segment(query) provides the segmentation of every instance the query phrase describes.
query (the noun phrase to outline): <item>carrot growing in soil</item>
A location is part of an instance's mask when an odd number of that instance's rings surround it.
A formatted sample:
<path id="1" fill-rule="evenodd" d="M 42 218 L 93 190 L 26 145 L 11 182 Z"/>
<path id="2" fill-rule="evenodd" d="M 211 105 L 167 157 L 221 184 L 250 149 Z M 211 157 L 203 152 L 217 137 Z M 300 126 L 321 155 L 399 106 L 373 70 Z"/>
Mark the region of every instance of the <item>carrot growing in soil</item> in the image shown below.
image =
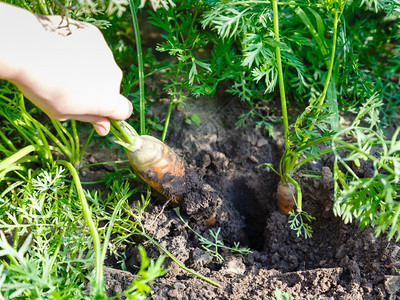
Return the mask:
<path id="1" fill-rule="evenodd" d="M 151 136 L 145 135 L 140 135 L 127 123 L 123 121 L 119 121 L 111 120 L 113 127 L 112 132 L 117 139 L 116 142 L 126 148 L 128 158 L 132 167 L 143 180 L 156 190 L 174 202 L 179 203 L 182 199 L 177 195 L 171 194 L 170 189 L 171 184 L 184 178 L 186 171 L 185 162 L 174 151 L 161 141 Z"/>
<path id="2" fill-rule="evenodd" d="M 282 115 L 284 131 L 285 151 L 279 163 L 279 171 L 280 181 L 278 185 L 276 197 L 278 205 L 281 211 L 291 216 L 290 227 L 295 230 L 298 236 L 302 234 L 306 237 L 311 236 L 312 230 L 307 222 L 315 219 L 302 209 L 302 193 L 300 185 L 292 176 L 297 172 L 302 165 L 327 153 L 332 151 L 332 148 L 316 151 L 315 155 L 308 150 L 320 143 L 324 143 L 332 140 L 332 134 L 338 127 L 338 120 L 331 117 L 323 119 L 324 111 L 333 112 L 333 115 L 337 115 L 337 101 L 333 95 L 336 93 L 334 80 L 331 81 L 334 66 L 339 19 L 344 9 L 345 1 L 339 1 L 333 5 L 327 2 L 325 7 L 332 16 L 333 24 L 332 43 L 330 51 L 330 56 L 326 57 L 327 72 L 324 87 L 319 97 L 312 99 L 309 105 L 296 120 L 293 125 L 293 134 L 290 134 L 286 102 L 285 89 L 281 54 L 278 9 L 279 4 L 277 0 L 272 0 L 274 33 L 274 38 L 276 42 L 276 62 L 278 73 L 279 92 L 281 100 Z M 309 22 L 305 14 L 300 8 L 294 9 L 302 21 L 306 24 L 310 31 L 317 40 L 322 39 L 322 37 L 315 34 L 317 32 Z M 319 132 L 316 128 L 318 122 L 325 123 L 329 123 L 331 132 Z M 325 47 L 320 50 L 324 53 L 329 53 Z M 325 101 L 328 97 L 329 103 Z M 328 96 L 328 88 L 330 92 Z"/>
<path id="3" fill-rule="evenodd" d="M 277 192 L 276 193 L 277 203 L 280 210 L 285 213 L 288 214 L 289 212 L 294 210 L 296 206 L 295 201 L 296 196 L 296 192 L 293 184 L 288 185 L 284 184 L 283 184 L 281 180 L 278 184 Z"/>
<path id="4" fill-rule="evenodd" d="M 295 209 L 295 195 L 292 188 L 293 184 L 291 185 L 287 182 L 285 174 L 287 170 L 280 170 L 281 180 L 278 185 L 276 197 L 277 197 L 277 203 L 280 210 L 287 214 Z M 286 152 L 290 151 L 289 138 L 289 129 L 287 109 L 285 93 L 285 88 L 283 76 L 283 72 L 281 56 L 281 50 L 278 45 L 276 48 L 276 61 L 277 63 L 279 84 L 281 103 L 283 124 L 284 128 L 284 135 Z M 272 1 L 273 11 L 273 17 L 275 40 L 280 43 L 279 25 L 278 12 L 278 5 L 276 0 Z"/>

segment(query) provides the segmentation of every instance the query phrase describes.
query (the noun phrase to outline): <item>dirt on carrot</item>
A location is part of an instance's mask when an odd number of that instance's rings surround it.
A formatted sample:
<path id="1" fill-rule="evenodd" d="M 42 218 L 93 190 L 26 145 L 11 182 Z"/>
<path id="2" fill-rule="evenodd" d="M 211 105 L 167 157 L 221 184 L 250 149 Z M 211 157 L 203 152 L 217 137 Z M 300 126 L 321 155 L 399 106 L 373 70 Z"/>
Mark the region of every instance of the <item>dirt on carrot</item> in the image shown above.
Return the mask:
<path id="1" fill-rule="evenodd" d="M 140 146 L 134 151 L 128 151 L 127 155 L 132 167 L 138 174 L 141 178 L 153 188 L 168 198 L 177 203 L 181 202 L 180 193 L 173 192 L 171 186 L 180 186 L 185 183 L 184 177 L 186 173 L 186 166 L 182 158 L 181 158 L 168 146 L 159 140 L 151 136 L 143 135 L 137 138 L 139 141 Z"/>
<path id="2" fill-rule="evenodd" d="M 204 182 L 200 175 L 189 168 L 185 163 L 185 175 L 182 177 L 175 177 L 167 175 L 161 180 L 162 186 L 160 193 L 165 196 L 174 195 L 181 199 L 179 204 L 183 211 L 185 213 L 193 219 L 206 231 L 212 227 L 216 228 L 221 227 L 225 228 L 223 235 L 230 238 L 235 237 L 239 240 L 243 235 L 244 223 L 236 220 L 240 220 L 240 215 L 233 208 L 230 202 L 226 200 L 222 194 L 218 192 L 210 185 Z"/>

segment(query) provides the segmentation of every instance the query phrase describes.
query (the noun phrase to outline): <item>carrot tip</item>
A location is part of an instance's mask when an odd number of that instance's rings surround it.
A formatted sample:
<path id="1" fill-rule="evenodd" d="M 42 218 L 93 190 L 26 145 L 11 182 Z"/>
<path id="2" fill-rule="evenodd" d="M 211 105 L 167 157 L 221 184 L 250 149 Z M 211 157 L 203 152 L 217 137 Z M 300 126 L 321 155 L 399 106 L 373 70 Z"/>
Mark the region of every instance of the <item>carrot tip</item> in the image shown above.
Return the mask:
<path id="1" fill-rule="evenodd" d="M 214 217 L 208 219 L 207 220 L 206 218 L 205 223 L 210 226 L 216 225 L 215 224 L 217 221 L 218 220 Z"/>

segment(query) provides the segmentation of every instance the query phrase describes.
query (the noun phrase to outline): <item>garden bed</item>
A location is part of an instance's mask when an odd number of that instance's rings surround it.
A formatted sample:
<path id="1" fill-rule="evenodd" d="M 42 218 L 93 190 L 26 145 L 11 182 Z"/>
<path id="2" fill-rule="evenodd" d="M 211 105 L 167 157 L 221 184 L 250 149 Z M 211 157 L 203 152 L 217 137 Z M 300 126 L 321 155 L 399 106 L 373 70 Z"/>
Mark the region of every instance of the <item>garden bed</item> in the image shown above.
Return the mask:
<path id="1" fill-rule="evenodd" d="M 156 9 L 160 1 L 150 1 L 153 8 L 138 8 L 139 2 L 129 1 L 129 10 L 114 0 L 90 9 L 80 6 L 62 7 L 58 2 L 46 1 L 49 7 L 30 8 L 42 14 L 55 13 L 73 17 L 86 16 L 102 28 L 104 36 L 124 74 L 120 92 L 133 102 L 134 114 L 127 122 L 112 121 L 112 133 L 106 137 L 94 137 L 90 126 L 73 121 L 59 122 L 49 120 L 34 107 L 9 82 L 1 82 L 1 172 L 3 188 L 0 200 L 0 298 L 105 298 L 105 291 L 111 299 L 148 296 L 152 299 L 294 299 L 400 299 L 400 245 L 395 241 L 400 230 L 399 180 L 400 174 L 398 112 L 399 94 L 398 73 L 400 27 L 395 21 L 400 11 L 395 0 L 379 4 L 368 1 L 327 1 L 319 3 L 243 1 L 168 2 L 172 6 Z M 130 156 L 143 145 L 135 131 L 161 139 L 185 160 L 178 174 L 161 174 L 161 168 L 138 168 Z M 296 193 L 296 209 L 290 217 L 279 210 L 275 196 L 278 184 L 290 205 Z M 152 153 L 151 162 L 176 162 L 167 150 Z M 149 188 L 140 178 L 147 180 L 170 199 Z M 360 229 L 357 222 L 343 223 L 356 217 L 366 229 Z M 127 162 L 123 147 L 127 149 L 132 165 Z M 109 14 L 103 21 L 100 11 Z M 111 12 L 113 4 L 118 11 L 116 15 Z"/>
<path id="2" fill-rule="evenodd" d="M 356 224 L 346 224 L 332 213 L 333 195 L 333 183 L 330 168 L 331 157 L 325 157 L 316 165 L 307 166 L 323 172 L 321 178 L 300 178 L 304 195 L 304 209 L 317 219 L 311 224 L 314 232 L 312 238 L 306 239 L 299 237 L 289 227 L 288 216 L 278 210 L 275 198 L 276 187 L 279 179 L 275 174 L 257 166 L 265 162 L 277 164 L 282 153 L 282 144 L 279 126 L 275 126 L 277 135 L 275 139 L 268 137 L 262 129 L 256 129 L 252 124 L 246 127 L 236 128 L 235 124 L 237 117 L 243 110 L 242 103 L 234 98 L 203 99 L 188 103 L 184 111 L 189 114 L 193 108 L 203 121 L 200 125 L 186 125 L 183 112 L 174 112 L 169 134 L 166 141 L 177 153 L 183 157 L 191 169 L 199 175 L 202 185 L 218 199 L 214 207 L 216 223 L 211 225 L 198 212 L 205 211 L 209 213 L 208 200 L 198 198 L 198 207 L 183 205 L 181 216 L 191 227 L 205 237 L 210 238 L 209 231 L 220 229 L 220 238 L 226 246 L 233 246 L 236 241 L 243 247 L 249 247 L 253 253 L 243 255 L 222 249 L 220 253 L 225 261 L 221 263 L 201 247 L 198 237 L 184 225 L 174 210 L 175 205 L 166 203 L 165 197 L 156 194 L 144 216 L 144 225 L 147 232 L 185 265 L 217 282 L 219 286 L 214 286 L 184 271 L 171 260 L 166 259 L 164 266 L 169 269 L 168 273 L 151 284 L 151 299 L 270 299 L 278 288 L 296 298 L 315 299 L 396 299 L 398 292 L 398 278 L 396 269 L 400 256 L 398 243 L 388 241 L 383 235 L 377 238 L 369 227 L 361 231 Z M 125 252 L 128 272 L 119 270 L 111 258 L 105 272 L 108 295 L 116 295 L 130 284 L 140 264 L 136 248 L 129 248 Z M 142 240 L 149 256 L 155 259 L 163 252 L 151 243 Z M 88 152 L 98 160 L 104 160 L 103 154 Z M 159 109 L 154 108 L 152 113 L 163 112 L 164 107 L 161 101 Z"/>

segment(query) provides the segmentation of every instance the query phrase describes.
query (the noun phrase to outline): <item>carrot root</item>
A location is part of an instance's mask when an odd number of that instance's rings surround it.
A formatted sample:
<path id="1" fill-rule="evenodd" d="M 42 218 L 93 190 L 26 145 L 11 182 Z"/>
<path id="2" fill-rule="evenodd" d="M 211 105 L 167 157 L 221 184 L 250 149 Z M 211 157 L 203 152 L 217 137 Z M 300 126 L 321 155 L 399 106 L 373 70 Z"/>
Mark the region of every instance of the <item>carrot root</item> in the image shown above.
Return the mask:
<path id="1" fill-rule="evenodd" d="M 168 198 L 171 198 L 173 202 L 180 202 L 181 200 L 178 195 L 169 195 L 167 190 L 169 185 L 177 178 L 183 178 L 185 174 L 185 165 L 183 160 L 170 148 L 159 140 L 151 136 L 143 135 L 139 137 L 141 140 L 141 145 L 134 151 L 129 151 L 127 152 L 130 163 L 133 168 L 143 180 L 156 190 Z"/>
<path id="2" fill-rule="evenodd" d="M 283 212 L 287 214 L 295 209 L 296 205 L 296 190 L 294 185 L 290 183 L 287 185 L 284 184 L 280 181 L 278 185 L 276 196 L 279 209 Z"/>

